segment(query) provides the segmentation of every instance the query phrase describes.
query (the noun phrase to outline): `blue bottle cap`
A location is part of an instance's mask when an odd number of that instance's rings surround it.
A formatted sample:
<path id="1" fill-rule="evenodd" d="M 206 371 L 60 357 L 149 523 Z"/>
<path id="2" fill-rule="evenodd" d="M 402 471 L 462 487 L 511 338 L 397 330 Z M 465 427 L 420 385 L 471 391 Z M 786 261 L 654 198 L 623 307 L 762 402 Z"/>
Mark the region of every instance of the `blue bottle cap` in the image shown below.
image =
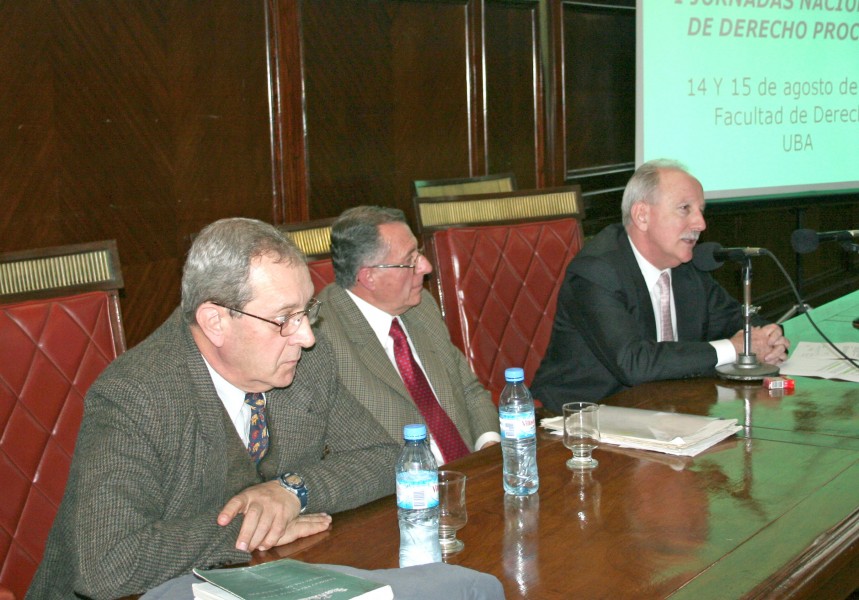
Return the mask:
<path id="1" fill-rule="evenodd" d="M 404 426 L 403 436 L 406 441 L 422 440 L 426 438 L 427 434 L 426 425 L 422 424 L 410 424 Z"/>
<path id="2" fill-rule="evenodd" d="M 517 382 L 524 381 L 524 369 L 519 367 L 515 367 L 513 368 L 507 368 L 505 371 L 505 380 L 508 382 Z"/>

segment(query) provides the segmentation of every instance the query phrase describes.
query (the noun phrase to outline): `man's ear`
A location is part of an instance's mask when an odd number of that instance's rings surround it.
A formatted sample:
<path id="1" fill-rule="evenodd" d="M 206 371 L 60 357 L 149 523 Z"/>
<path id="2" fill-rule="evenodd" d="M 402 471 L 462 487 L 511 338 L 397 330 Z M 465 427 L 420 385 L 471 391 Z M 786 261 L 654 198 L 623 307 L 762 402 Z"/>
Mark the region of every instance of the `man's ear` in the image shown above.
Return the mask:
<path id="1" fill-rule="evenodd" d="M 643 232 L 647 231 L 650 214 L 650 204 L 646 202 L 637 202 L 630 208 L 631 224 L 637 229 Z"/>
<path id="2" fill-rule="evenodd" d="M 212 344 L 217 347 L 221 347 L 224 341 L 226 330 L 229 326 L 227 322 L 228 309 L 220 307 L 210 302 L 205 302 L 197 308 L 195 315 L 195 320 L 201 331 Z"/>
<path id="3" fill-rule="evenodd" d="M 374 269 L 366 268 L 362 267 L 358 272 L 356 279 L 356 285 L 360 285 L 365 288 L 371 291 L 375 290 L 376 285 Z"/>

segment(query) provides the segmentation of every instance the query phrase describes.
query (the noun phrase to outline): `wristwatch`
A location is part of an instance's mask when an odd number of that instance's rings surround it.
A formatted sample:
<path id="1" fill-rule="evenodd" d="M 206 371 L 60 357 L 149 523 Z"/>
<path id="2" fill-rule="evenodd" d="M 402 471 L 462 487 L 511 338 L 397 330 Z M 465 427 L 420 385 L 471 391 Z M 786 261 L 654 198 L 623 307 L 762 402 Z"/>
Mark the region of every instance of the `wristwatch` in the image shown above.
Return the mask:
<path id="1" fill-rule="evenodd" d="M 287 472 L 275 478 L 280 484 L 284 488 L 297 496 L 300 502 L 300 513 L 304 512 L 307 506 L 308 500 L 308 490 L 303 478 L 299 475 L 291 472 Z"/>

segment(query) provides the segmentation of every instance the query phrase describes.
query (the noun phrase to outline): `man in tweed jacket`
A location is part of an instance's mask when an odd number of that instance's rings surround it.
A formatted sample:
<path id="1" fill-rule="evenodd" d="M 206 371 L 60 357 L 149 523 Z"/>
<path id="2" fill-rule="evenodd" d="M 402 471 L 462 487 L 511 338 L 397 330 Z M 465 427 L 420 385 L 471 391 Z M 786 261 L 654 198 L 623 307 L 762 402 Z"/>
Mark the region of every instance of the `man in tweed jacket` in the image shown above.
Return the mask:
<path id="1" fill-rule="evenodd" d="M 460 350 L 453 345 L 436 303 L 423 286 L 423 277 L 432 271 L 432 266 L 418 250 L 417 242 L 400 210 L 362 205 L 345 211 L 332 226 L 332 252 L 336 281 L 319 294 L 327 306 L 318 328 L 332 340 L 342 381 L 387 430 L 391 438 L 401 443 L 404 424 L 426 422 L 405 386 L 392 356 L 391 340 L 388 333 L 393 316 L 399 318 L 438 401 L 452 421 L 470 451 L 500 441 L 497 412 L 490 395 L 473 374 Z M 431 437 L 431 446 L 439 464 L 447 462 Z"/>
<path id="2" fill-rule="evenodd" d="M 113 362 L 90 388 L 65 496 L 49 538 L 45 555 L 27 597 L 36 598 L 110 598 L 143 592 L 192 568 L 248 561 L 250 550 L 265 549 L 328 529 L 333 514 L 393 492 L 397 447 L 370 414 L 339 382 L 330 342 L 311 331 L 308 315 L 315 313 L 311 280 L 301 252 L 272 226 L 248 219 L 228 219 L 211 224 L 196 238 L 184 268 L 182 306 L 148 339 Z M 242 418 L 244 392 L 264 392 L 270 448 L 257 465 L 247 452 L 248 420 Z M 276 479 L 287 472 L 300 475 L 307 489 L 305 513 L 298 494 Z M 236 406 L 224 398 L 229 387 L 241 396 Z"/>

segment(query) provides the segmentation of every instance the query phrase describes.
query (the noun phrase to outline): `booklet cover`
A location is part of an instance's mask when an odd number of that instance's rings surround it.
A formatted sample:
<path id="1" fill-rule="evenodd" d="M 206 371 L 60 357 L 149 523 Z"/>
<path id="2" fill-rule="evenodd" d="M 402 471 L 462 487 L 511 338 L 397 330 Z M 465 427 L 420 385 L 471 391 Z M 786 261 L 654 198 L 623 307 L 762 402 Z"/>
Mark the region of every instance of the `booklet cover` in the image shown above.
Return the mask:
<path id="1" fill-rule="evenodd" d="M 319 566 L 290 559 L 283 559 L 247 567 L 204 570 L 194 568 L 193 573 L 207 582 L 192 585 L 195 597 L 204 600 L 309 600 L 313 599 L 340 600 L 354 599 L 373 600 L 391 600 L 394 594 L 390 585 L 330 570 Z"/>

